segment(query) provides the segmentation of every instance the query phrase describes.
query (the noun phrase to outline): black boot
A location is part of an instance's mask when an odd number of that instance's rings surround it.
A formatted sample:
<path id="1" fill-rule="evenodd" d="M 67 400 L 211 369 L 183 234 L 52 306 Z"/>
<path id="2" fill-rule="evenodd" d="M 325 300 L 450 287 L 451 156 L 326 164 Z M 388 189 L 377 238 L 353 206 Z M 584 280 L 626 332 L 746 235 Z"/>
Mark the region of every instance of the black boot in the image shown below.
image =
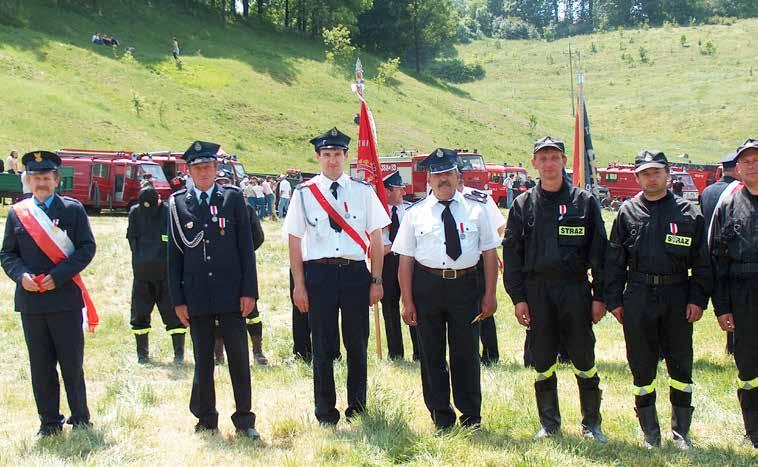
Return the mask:
<path id="1" fill-rule="evenodd" d="M 214 347 L 215 365 L 223 365 L 225 361 L 224 356 L 224 346 L 223 337 L 219 336 L 216 336 L 215 339 Z"/>
<path id="2" fill-rule="evenodd" d="M 599 388 L 588 389 L 584 389 L 580 387 L 579 392 L 582 417 L 582 432 L 585 437 L 594 439 L 603 444 L 607 443 L 607 438 L 601 430 L 601 426 L 602 418 L 600 413 L 600 409 L 602 397 L 602 392 Z"/>
<path id="3" fill-rule="evenodd" d="M 268 361 L 262 350 L 262 336 L 259 335 L 255 336 L 251 335 L 251 338 L 253 350 L 253 355 L 255 360 L 257 364 L 263 366 L 268 365 Z"/>
<path id="4" fill-rule="evenodd" d="M 691 441 L 688 435 L 690 428 L 692 419 L 692 415 L 694 411 L 694 407 L 684 407 L 672 406 L 671 421 L 673 440 L 676 446 L 681 450 L 688 450 L 692 445 Z"/>
<path id="5" fill-rule="evenodd" d="M 660 447 L 661 443 L 661 438 L 660 427 L 655 404 L 650 406 L 640 407 L 636 407 L 635 409 L 645 440 L 645 446 L 649 449 Z"/>
<path id="6" fill-rule="evenodd" d="M 550 380 L 535 382 L 535 390 L 538 412 L 541 428 L 534 438 L 539 439 L 552 436 L 560 432 L 561 420 L 558 395 L 556 381 L 551 385 L 554 387 L 543 388 L 541 383 L 546 383 Z"/>
<path id="7" fill-rule="evenodd" d="M 750 401 L 753 391 L 758 391 L 758 389 L 747 390 L 743 389 L 738 389 L 738 399 L 741 406 L 745 431 L 745 440 L 750 443 L 756 448 L 758 448 L 758 409 L 754 408 Z"/>
<path id="8" fill-rule="evenodd" d="M 149 345 L 148 334 L 140 334 L 136 335 L 135 334 L 137 355 L 138 359 L 138 363 L 142 364 L 146 364 L 150 362 L 149 357 Z"/>
<path id="9" fill-rule="evenodd" d="M 184 362 L 185 334 L 181 333 L 179 334 L 174 334 L 171 336 L 174 353 L 174 364 L 183 364 Z"/>

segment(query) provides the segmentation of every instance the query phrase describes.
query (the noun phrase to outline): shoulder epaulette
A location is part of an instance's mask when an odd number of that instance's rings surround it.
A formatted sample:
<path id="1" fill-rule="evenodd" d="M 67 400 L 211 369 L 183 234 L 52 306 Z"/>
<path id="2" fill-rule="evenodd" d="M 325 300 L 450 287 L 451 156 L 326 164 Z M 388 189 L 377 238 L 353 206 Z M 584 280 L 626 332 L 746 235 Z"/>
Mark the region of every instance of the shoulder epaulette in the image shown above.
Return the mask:
<path id="1" fill-rule="evenodd" d="M 359 179 L 351 176 L 350 179 L 350 180 L 363 184 L 363 185 L 372 186 L 372 184 L 364 180 Z"/>
<path id="2" fill-rule="evenodd" d="M 178 190 L 172 194 L 172 196 L 177 195 L 177 196 L 183 194 L 187 192 L 187 189 L 185 188 Z"/>
<path id="3" fill-rule="evenodd" d="M 314 183 L 314 179 L 313 178 L 309 180 L 299 184 L 295 187 L 295 189 L 300 190 Z"/>
<path id="4" fill-rule="evenodd" d="M 471 191 L 471 192 L 463 194 L 464 198 L 472 200 L 480 203 L 485 204 L 487 203 L 487 196 L 489 196 L 485 193 L 474 190 Z"/>
<path id="5" fill-rule="evenodd" d="M 406 210 L 409 209 L 418 204 L 422 201 L 426 199 L 427 198 L 422 198 L 412 202 L 408 202 L 408 204 L 405 208 Z"/>
<path id="6" fill-rule="evenodd" d="M 231 184 L 226 184 L 228 185 L 221 185 L 221 188 L 225 189 L 229 189 L 237 191 L 241 191 L 241 188 Z"/>

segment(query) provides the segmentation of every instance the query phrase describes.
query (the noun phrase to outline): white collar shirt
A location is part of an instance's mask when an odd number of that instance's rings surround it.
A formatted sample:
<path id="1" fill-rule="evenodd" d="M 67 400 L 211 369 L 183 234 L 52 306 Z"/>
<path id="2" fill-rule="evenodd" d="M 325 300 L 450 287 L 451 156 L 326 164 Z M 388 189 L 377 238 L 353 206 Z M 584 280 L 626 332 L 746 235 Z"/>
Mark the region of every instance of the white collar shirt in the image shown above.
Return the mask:
<path id="1" fill-rule="evenodd" d="M 388 215 L 371 186 L 351 179 L 343 173 L 337 180 L 337 200 L 332 195 L 331 186 L 334 181 L 321 174 L 315 177 L 310 181 L 298 187 L 291 200 L 283 227 L 283 232 L 302 239 L 301 246 L 304 261 L 326 258 L 341 258 L 360 261 L 367 258 L 363 250 L 344 230 L 337 232 L 331 227 L 328 214 L 321 206 L 306 185 L 313 183 L 333 209 L 360 235 L 367 246 L 369 242 L 368 235 L 377 229 L 382 229 L 390 223 Z"/>
<path id="2" fill-rule="evenodd" d="M 484 203 L 468 199 L 462 194 L 456 191 L 450 209 L 458 229 L 462 253 L 455 261 L 447 255 L 445 245 L 445 235 L 442 214 L 444 207 L 434 195 L 430 194 L 407 210 L 391 250 L 401 255 L 414 257 L 416 261 L 427 267 L 439 269 L 465 269 L 476 265 L 482 252 L 497 248 L 500 242 L 495 229 L 491 226 Z"/>

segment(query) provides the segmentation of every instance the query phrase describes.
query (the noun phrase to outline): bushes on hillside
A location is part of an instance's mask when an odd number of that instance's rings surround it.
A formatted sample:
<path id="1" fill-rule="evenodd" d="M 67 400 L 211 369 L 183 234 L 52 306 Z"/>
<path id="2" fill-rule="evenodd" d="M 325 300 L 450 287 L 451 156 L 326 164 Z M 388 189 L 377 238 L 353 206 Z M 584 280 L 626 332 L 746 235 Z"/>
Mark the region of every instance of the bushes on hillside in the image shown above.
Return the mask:
<path id="1" fill-rule="evenodd" d="M 505 39 L 539 39 L 540 35 L 536 28 L 531 24 L 518 17 L 508 16 L 510 17 L 496 17 L 493 21 L 492 30 L 493 37 Z"/>
<path id="2" fill-rule="evenodd" d="M 432 62 L 428 69 L 431 75 L 442 80 L 453 83 L 462 83 L 476 81 L 484 78 L 485 74 L 485 70 L 479 63 L 467 64 L 459 59 L 445 59 Z"/>

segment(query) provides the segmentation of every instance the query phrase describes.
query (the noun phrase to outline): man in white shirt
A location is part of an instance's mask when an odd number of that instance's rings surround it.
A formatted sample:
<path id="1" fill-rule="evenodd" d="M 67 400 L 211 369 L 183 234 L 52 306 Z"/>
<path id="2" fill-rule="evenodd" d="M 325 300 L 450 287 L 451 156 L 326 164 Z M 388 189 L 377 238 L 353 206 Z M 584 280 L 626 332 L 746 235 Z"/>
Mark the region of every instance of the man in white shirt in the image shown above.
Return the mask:
<path id="1" fill-rule="evenodd" d="M 404 307 L 403 318 L 408 325 L 416 326 L 421 350 L 422 386 L 426 405 L 437 428 L 448 429 L 456 424 L 456 413 L 450 403 L 450 384 L 456 406 L 461 413 L 460 422 L 462 426 L 478 426 L 481 422 L 481 393 L 479 359 L 479 321 L 493 315 L 497 306 L 495 291 L 497 276 L 497 260 L 496 249 L 500 242 L 495 230 L 490 223 L 483 200 L 477 196 L 458 192 L 458 153 L 448 149 L 437 149 L 422 162 L 428 172 L 432 193 L 407 210 L 391 250 L 400 254 L 399 279 Z M 481 287 L 477 264 L 482 255 L 485 285 Z M 449 372 L 446 358 L 446 339 L 450 344 Z"/>
<path id="2" fill-rule="evenodd" d="M 279 180 L 279 184 L 278 189 L 279 193 L 279 197 L 278 214 L 279 218 L 284 218 L 287 212 L 289 205 L 291 196 L 292 188 L 289 182 L 284 175 L 280 175 Z"/>
<path id="3" fill-rule="evenodd" d="M 9 173 L 14 173 L 18 174 L 20 171 L 18 165 L 18 151 L 12 150 L 5 163 L 5 171 Z"/>
<path id="4" fill-rule="evenodd" d="M 365 411 L 367 386 L 367 351 L 369 331 L 369 306 L 378 303 L 383 296 L 382 277 L 383 256 L 382 229 L 391 222 L 370 184 L 352 179 L 343 173 L 350 138 L 334 128 L 328 132 L 312 140 L 322 173 L 298 187 L 283 226 L 284 232 L 288 235 L 290 264 L 294 284 L 293 301 L 301 312 L 309 314 L 312 338 L 315 414 L 321 425 L 336 425 L 341 415 L 336 408 L 336 394 L 333 371 L 333 360 L 339 349 L 338 315 L 342 315 L 342 334 L 347 354 L 347 408 L 344 415 L 349 419 Z M 371 272 L 365 267 L 369 242 L 371 255 Z"/>

